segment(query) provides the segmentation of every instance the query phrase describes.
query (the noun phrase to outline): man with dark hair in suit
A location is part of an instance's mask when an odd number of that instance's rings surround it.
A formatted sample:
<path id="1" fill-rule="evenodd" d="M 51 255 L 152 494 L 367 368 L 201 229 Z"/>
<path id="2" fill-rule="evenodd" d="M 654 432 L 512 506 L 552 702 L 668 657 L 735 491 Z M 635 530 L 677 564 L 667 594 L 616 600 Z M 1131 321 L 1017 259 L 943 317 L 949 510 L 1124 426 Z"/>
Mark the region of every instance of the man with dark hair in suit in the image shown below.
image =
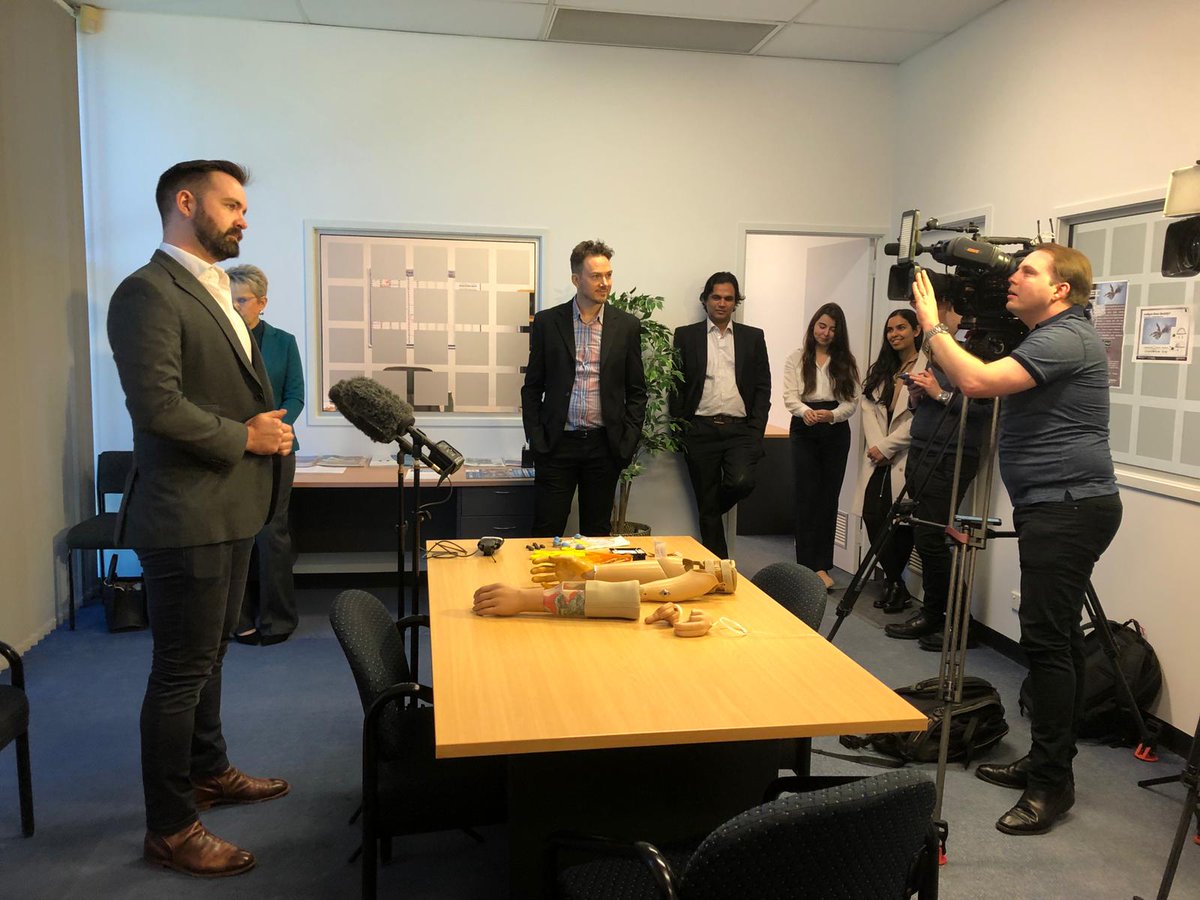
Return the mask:
<path id="1" fill-rule="evenodd" d="M 620 473 L 630 463 L 641 436 L 647 401 L 638 317 L 606 305 L 612 286 L 612 249 L 600 241 L 582 241 L 571 251 L 570 263 L 576 296 L 566 303 L 538 312 L 531 325 L 529 358 L 521 394 L 524 431 L 535 460 L 535 507 L 533 533 L 537 537 L 562 535 L 575 492 L 579 492 L 579 533 L 597 536 L 609 535 L 615 489 Z"/>
<path id="2" fill-rule="evenodd" d="M 771 383 L 768 357 L 763 330 L 742 324 L 734 327 L 733 313 L 743 299 L 736 277 L 731 272 L 717 272 L 709 277 L 699 298 L 707 319 L 675 329 L 674 346 L 679 356 L 684 380 L 670 402 L 671 414 L 686 421 L 684 453 L 698 508 L 701 543 L 720 559 L 729 557 L 722 516 L 754 490 L 756 464 L 763 454 L 763 441 L 770 405 Z"/>
<path id="3" fill-rule="evenodd" d="M 287 794 L 286 781 L 248 777 L 228 762 L 220 717 L 222 660 L 240 609 L 253 539 L 269 517 L 278 471 L 276 458 L 291 453 L 293 435 L 276 406 L 262 356 L 232 303 L 228 277 L 215 263 L 236 256 L 246 222 L 245 169 L 224 160 L 195 160 L 174 165 L 159 178 L 156 197 L 163 224 L 163 241 L 148 263 L 119 284 L 108 309 L 108 335 L 132 422 L 134 463 L 117 524 L 118 541 L 135 549 L 142 564 L 153 642 L 153 660 L 141 714 L 141 756 L 147 820 L 144 854 L 148 861 L 192 875 L 211 877 L 242 873 L 255 865 L 254 855 L 206 831 L 196 812 L 214 805 L 259 802 Z"/>

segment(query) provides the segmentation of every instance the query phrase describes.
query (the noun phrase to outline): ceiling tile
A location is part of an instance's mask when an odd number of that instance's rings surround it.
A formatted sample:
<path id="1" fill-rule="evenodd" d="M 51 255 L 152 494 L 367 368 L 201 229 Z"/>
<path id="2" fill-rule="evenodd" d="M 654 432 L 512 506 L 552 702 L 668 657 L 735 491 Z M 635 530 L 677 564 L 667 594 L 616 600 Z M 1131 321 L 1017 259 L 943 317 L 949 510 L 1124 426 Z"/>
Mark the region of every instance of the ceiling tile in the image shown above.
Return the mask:
<path id="1" fill-rule="evenodd" d="M 811 25 L 788 25 L 766 43 L 756 55 L 882 63 L 899 63 L 940 39 L 943 35 L 936 33 Z"/>
<path id="2" fill-rule="evenodd" d="M 310 20 L 315 24 L 376 29 L 506 38 L 536 39 L 540 37 L 548 8 L 544 3 L 502 2 L 495 0 L 379 0 L 299 0 Z"/>
<path id="3" fill-rule="evenodd" d="M 97 0 L 96 4 L 104 9 L 121 12 L 134 12 L 238 19 L 259 21 L 306 22 L 299 0 Z"/>
<path id="4" fill-rule="evenodd" d="M 949 34 L 1004 0 L 816 0 L 797 20 L 798 23 L 934 32 Z"/>

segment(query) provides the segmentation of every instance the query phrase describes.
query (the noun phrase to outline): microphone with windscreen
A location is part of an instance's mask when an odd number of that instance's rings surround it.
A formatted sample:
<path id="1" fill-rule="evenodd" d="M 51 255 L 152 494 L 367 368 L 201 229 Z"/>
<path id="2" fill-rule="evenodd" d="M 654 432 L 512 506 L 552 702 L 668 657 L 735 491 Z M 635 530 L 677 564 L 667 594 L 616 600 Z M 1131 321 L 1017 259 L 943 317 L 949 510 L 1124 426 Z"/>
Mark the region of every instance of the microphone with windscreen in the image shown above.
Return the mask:
<path id="1" fill-rule="evenodd" d="M 415 418 L 413 408 L 384 386 L 370 378 L 357 377 L 337 382 L 330 388 L 329 398 L 336 408 L 349 422 L 375 442 L 387 444 L 395 442 L 417 462 L 421 463 L 443 477 L 448 476 L 463 466 L 464 459 L 461 453 L 444 441 L 432 443 L 423 432 L 414 426 Z"/>

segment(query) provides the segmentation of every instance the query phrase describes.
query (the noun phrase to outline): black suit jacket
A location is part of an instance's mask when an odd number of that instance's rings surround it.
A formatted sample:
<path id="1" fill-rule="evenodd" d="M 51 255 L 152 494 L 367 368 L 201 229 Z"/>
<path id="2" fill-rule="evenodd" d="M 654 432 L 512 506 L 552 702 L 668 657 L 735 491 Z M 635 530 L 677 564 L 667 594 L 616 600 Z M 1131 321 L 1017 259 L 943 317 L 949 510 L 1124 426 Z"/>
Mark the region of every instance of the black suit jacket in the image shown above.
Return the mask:
<path id="1" fill-rule="evenodd" d="M 770 405 L 771 389 L 770 372 L 764 333 L 761 329 L 734 322 L 735 381 L 744 404 L 750 429 L 764 434 Z M 671 396 L 670 411 L 673 416 L 689 419 L 693 417 L 701 400 L 707 366 L 707 336 L 708 318 L 699 322 L 677 328 L 674 333 L 674 346 L 679 356 L 683 374 L 682 384 Z"/>
<path id="2" fill-rule="evenodd" d="M 227 316 L 201 283 L 169 255 L 157 250 L 148 264 L 123 280 L 112 297 L 107 318 L 108 335 L 133 427 L 134 465 L 123 499 L 117 527 L 118 541 L 135 548 L 186 547 L 232 541 L 255 536 L 269 518 L 277 458 L 246 453 L 246 420 L 276 407 L 257 342 L 250 340 L 252 355 L 248 360 Z"/>
<path id="3" fill-rule="evenodd" d="M 531 325 L 529 358 L 521 394 L 524 432 L 534 453 L 549 453 L 560 439 L 567 420 L 568 404 L 575 377 L 575 347 L 572 300 L 537 313 Z M 641 347 L 641 322 L 636 316 L 607 305 L 603 311 L 599 373 L 602 417 L 610 450 L 623 467 L 631 460 L 641 436 L 646 410 L 646 390 Z"/>

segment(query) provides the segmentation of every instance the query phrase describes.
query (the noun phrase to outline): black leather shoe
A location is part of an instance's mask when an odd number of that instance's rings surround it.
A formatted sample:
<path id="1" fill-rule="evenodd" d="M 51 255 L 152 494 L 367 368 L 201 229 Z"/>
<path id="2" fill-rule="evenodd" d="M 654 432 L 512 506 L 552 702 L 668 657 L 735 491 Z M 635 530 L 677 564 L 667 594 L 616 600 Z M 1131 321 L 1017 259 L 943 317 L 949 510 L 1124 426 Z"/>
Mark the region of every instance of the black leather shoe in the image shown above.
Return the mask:
<path id="1" fill-rule="evenodd" d="M 262 646 L 272 646 L 286 641 L 290 636 L 291 632 L 286 633 L 267 635 L 260 635 L 260 642 Z"/>
<path id="2" fill-rule="evenodd" d="M 919 638 L 918 644 L 921 650 L 940 653 L 942 649 L 943 639 L 943 628 Z M 971 649 L 978 647 L 979 643 L 974 627 L 969 629 L 966 648 Z"/>
<path id="3" fill-rule="evenodd" d="M 890 582 L 885 585 L 884 590 L 880 597 L 873 601 L 873 607 L 880 609 L 884 608 L 893 602 L 896 585 Z"/>
<path id="4" fill-rule="evenodd" d="M 903 611 L 911 605 L 912 599 L 910 594 L 903 582 L 898 582 L 891 585 L 890 600 L 880 608 L 886 614 L 895 614 Z"/>
<path id="5" fill-rule="evenodd" d="M 259 645 L 262 641 L 262 636 L 258 630 L 255 629 L 247 633 L 235 633 L 233 636 L 235 641 L 241 644 L 250 645 Z"/>
<path id="6" fill-rule="evenodd" d="M 1027 787 L 1016 805 L 1001 817 L 996 824 L 997 829 L 1003 833 L 1015 835 L 1033 835 L 1046 833 L 1062 815 L 1071 809 L 1075 801 L 1074 784 L 1068 780 L 1063 786 L 1054 788 Z"/>
<path id="7" fill-rule="evenodd" d="M 930 613 L 922 610 L 904 622 L 886 625 L 884 629 L 886 635 L 893 638 L 904 639 L 917 639 L 941 630 L 944 623 L 944 615 L 936 613 Z"/>
<path id="8" fill-rule="evenodd" d="M 1030 766 L 1029 756 L 1027 755 L 1008 764 L 982 764 L 976 767 L 976 776 L 988 783 L 1004 787 L 1024 790 L 1027 786 Z"/>

